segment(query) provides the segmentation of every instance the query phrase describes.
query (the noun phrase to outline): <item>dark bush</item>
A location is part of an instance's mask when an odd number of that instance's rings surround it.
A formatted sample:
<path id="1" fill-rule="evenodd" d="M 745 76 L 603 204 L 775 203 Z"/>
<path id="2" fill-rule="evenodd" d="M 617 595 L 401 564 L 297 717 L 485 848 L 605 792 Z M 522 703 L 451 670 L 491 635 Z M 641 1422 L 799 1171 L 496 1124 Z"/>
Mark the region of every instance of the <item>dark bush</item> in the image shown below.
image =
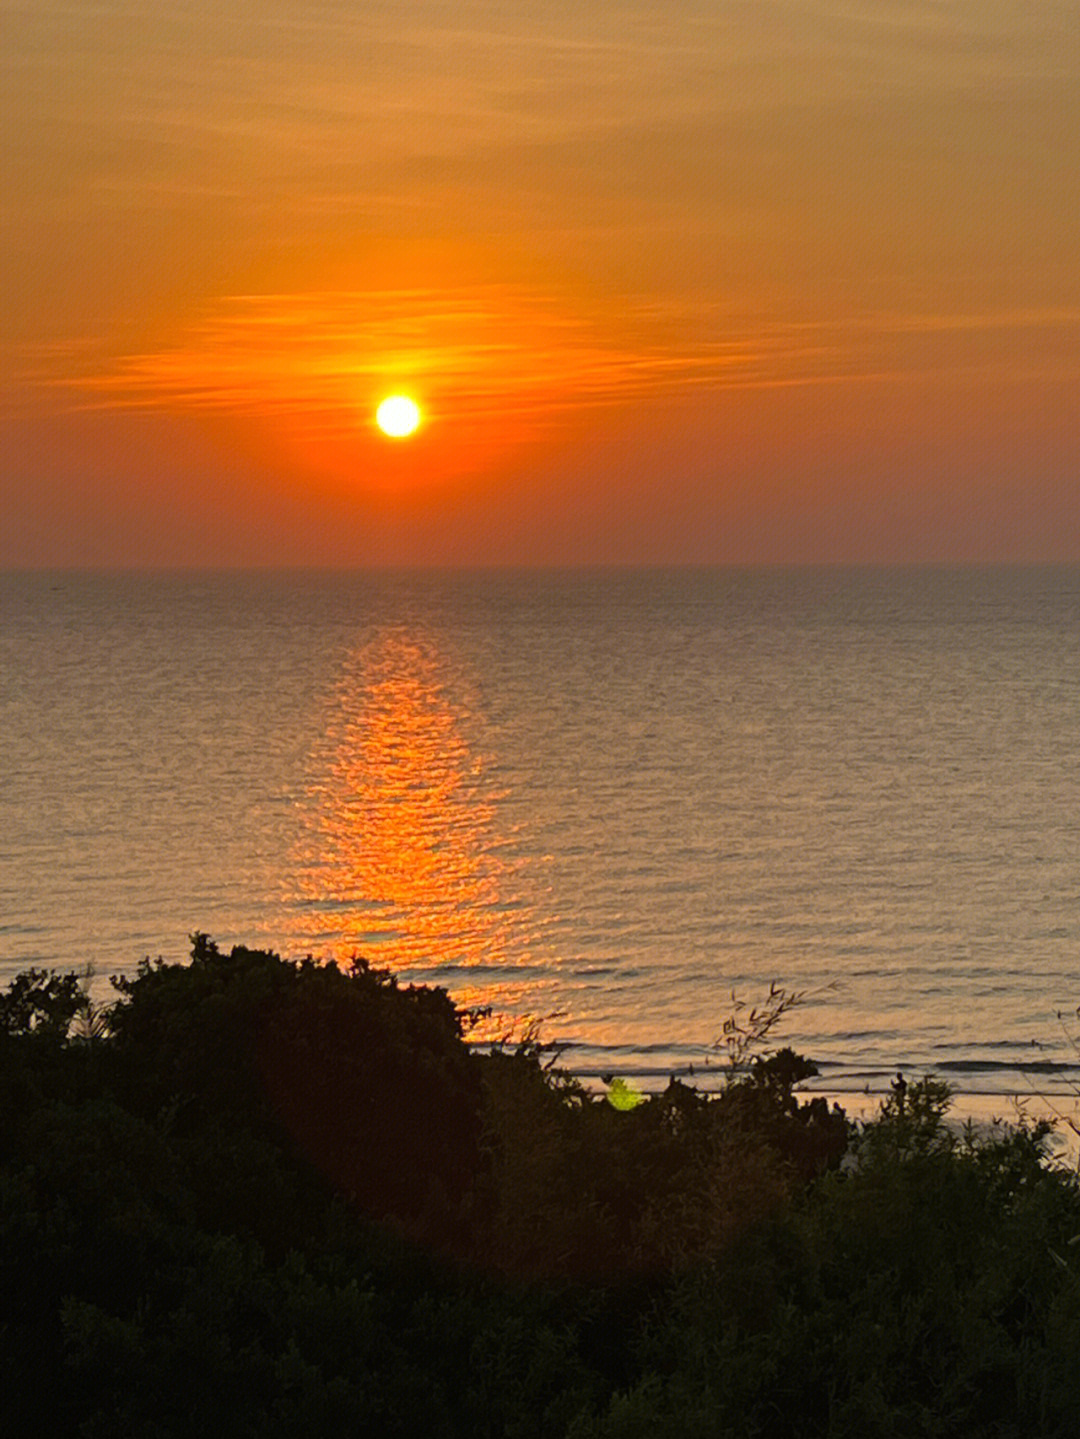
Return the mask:
<path id="1" fill-rule="evenodd" d="M 665 1092 L 621 1109 L 552 1068 L 535 1042 L 482 1054 L 465 1043 L 463 1018 L 443 991 L 405 987 L 360 963 L 346 971 L 238 947 L 227 955 L 198 935 L 189 966 L 143 963 L 107 1015 L 88 1007 L 76 979 L 35 973 L 21 978 L 0 1001 L 0 1360 L 5 1434 L 174 1439 L 198 1435 L 424 1435 L 494 1439 L 819 1436 L 1072 1436 L 1078 1424 L 1074 1357 L 1080 1339 L 1080 1204 L 1074 1179 L 1047 1164 L 1041 1126 L 976 1138 L 947 1125 L 944 1087 L 914 1083 L 854 1139 L 843 1113 L 794 1092 L 809 1063 L 787 1049 L 739 1062 L 716 1097 L 674 1081 Z"/>

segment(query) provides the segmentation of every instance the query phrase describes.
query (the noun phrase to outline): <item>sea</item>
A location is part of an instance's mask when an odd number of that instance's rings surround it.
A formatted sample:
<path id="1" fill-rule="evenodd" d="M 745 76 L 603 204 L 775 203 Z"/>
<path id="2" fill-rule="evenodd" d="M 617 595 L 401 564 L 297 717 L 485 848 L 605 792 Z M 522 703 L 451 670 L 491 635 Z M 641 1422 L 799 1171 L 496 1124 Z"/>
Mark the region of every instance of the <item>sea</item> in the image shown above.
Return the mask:
<path id="1" fill-rule="evenodd" d="M 851 568 L 829 567 L 435 571 L 7 572 L 0 577 L 0 985 L 28 966 L 87 971 L 98 995 L 147 956 L 184 961 L 192 934 L 345 964 L 356 955 L 410 983 L 440 984 L 472 1015 L 476 1043 L 539 1037 L 563 1067 L 597 1088 L 613 1073 L 648 1091 L 675 1075 L 708 1088 L 725 1074 L 731 1033 L 781 1005 L 767 1045 L 791 1045 L 820 1069 L 805 1085 L 856 1104 L 886 1094 L 897 1071 L 946 1079 L 973 1113 L 1042 1104 L 1076 1123 L 1080 1069 L 1080 568 Z"/>

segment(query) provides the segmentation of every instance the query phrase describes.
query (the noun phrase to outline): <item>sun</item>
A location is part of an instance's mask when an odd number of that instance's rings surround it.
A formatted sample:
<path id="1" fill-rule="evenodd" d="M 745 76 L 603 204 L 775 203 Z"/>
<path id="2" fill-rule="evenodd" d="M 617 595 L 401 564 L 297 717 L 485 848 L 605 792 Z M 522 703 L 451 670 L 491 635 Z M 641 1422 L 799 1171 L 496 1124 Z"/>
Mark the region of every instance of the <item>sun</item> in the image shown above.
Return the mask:
<path id="1" fill-rule="evenodd" d="M 385 435 L 392 438 L 405 438 L 414 433 L 420 424 L 421 414 L 418 405 L 406 395 L 393 395 L 383 400 L 379 405 L 376 412 L 376 423 Z"/>

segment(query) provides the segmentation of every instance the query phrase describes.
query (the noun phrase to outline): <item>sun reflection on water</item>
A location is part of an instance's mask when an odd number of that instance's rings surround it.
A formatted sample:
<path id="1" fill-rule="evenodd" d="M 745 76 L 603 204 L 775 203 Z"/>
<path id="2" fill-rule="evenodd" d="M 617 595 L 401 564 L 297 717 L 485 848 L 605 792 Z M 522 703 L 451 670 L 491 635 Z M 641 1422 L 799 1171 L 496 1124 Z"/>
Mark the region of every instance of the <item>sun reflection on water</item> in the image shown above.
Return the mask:
<path id="1" fill-rule="evenodd" d="M 324 744 L 317 753 L 297 856 L 296 896 L 291 904 L 292 940 L 317 955 L 343 962 L 357 954 L 373 963 L 468 994 L 468 1004 L 491 1003 L 520 1017 L 540 979 L 521 972 L 537 963 L 535 918 L 520 885 L 523 866 L 513 834 L 500 828 L 499 794 L 484 758 L 469 741 L 475 718 L 453 695 L 445 661 L 432 643 L 400 627 L 386 630 L 351 656 L 337 688 Z M 453 972 L 462 966 L 473 971 L 456 985 Z"/>

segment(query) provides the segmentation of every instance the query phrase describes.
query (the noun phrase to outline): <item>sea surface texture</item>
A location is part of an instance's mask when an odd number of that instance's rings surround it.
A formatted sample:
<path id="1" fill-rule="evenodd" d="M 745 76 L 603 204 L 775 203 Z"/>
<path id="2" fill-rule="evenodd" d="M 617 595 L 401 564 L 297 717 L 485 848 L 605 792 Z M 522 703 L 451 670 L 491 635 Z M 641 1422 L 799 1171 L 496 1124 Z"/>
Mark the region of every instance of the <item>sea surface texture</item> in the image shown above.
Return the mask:
<path id="1" fill-rule="evenodd" d="M 973 1094 L 1070 1093 L 1080 1073 L 1074 1048 L 1080 980 L 1080 575 L 1073 569 L 831 570 L 429 573 L 11 574 L 0 577 L 0 982 L 27 966 L 94 967 L 98 988 L 145 956 L 186 957 L 189 933 L 344 961 L 355 954 L 493 1011 L 478 1035 L 520 1034 L 530 1022 L 566 1046 L 561 1063 L 586 1077 L 614 1071 L 654 1087 L 674 1071 L 707 1080 L 723 1053 L 714 1047 L 734 1001 L 760 1005 L 774 982 L 804 995 L 775 1037 L 816 1059 L 828 1090 L 883 1089 L 895 1070 L 934 1071 Z"/>

